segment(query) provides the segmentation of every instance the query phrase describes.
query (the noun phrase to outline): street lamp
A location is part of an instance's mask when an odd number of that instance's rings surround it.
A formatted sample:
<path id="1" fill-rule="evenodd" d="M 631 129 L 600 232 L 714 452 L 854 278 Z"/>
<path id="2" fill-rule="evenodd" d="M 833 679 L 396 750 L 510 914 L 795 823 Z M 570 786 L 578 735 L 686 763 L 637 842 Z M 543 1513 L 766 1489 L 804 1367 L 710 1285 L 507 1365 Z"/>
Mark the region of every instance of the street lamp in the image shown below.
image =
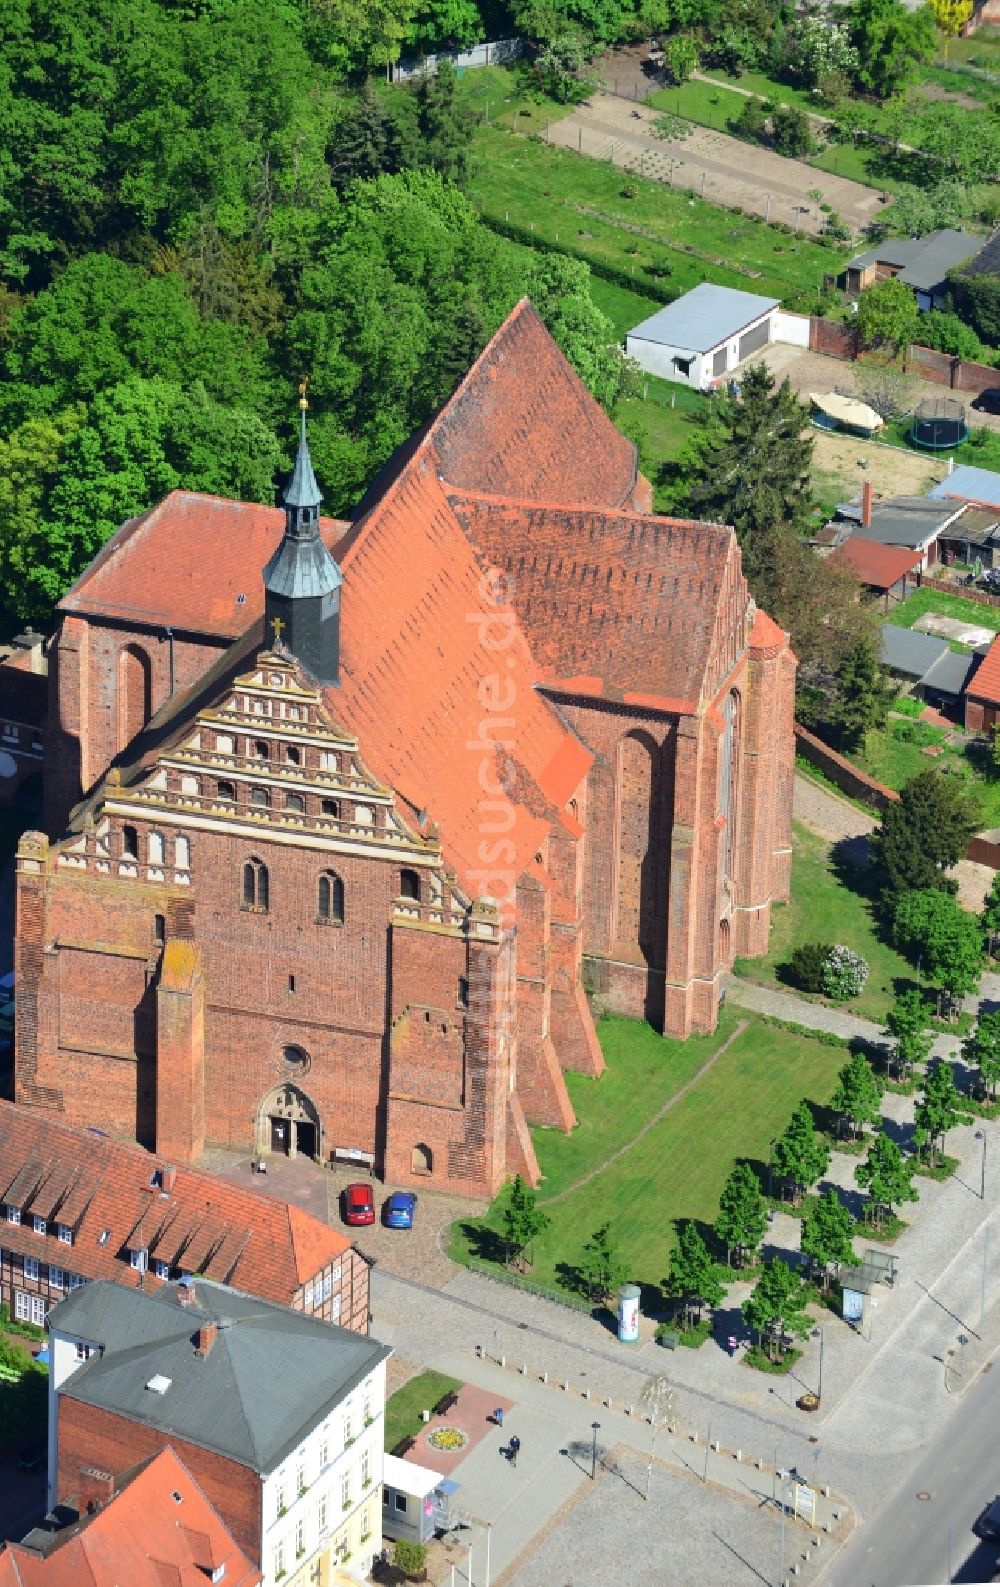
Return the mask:
<path id="1" fill-rule="evenodd" d="M 987 1140 L 985 1131 L 975 1131 L 975 1139 L 982 1141 L 981 1178 L 980 1200 L 985 1200 L 985 1186 L 986 1158 Z"/>
<path id="2" fill-rule="evenodd" d="M 821 1402 L 822 1396 L 824 1346 L 825 1342 L 824 1330 L 822 1326 L 817 1326 L 812 1332 L 812 1337 L 818 1337 L 820 1341 L 819 1368 L 819 1378 L 817 1394 L 817 1403 Z"/>
<path id="3" fill-rule="evenodd" d="M 597 1441 L 597 1433 L 601 1425 L 599 1422 L 595 1421 L 592 1425 L 593 1433 L 592 1458 L 592 1466 L 591 1477 L 592 1481 L 596 1480 Z"/>
<path id="4" fill-rule="evenodd" d="M 778 1138 L 773 1138 L 769 1143 L 768 1178 L 768 1197 L 769 1201 L 773 1201 L 773 1152 Z"/>

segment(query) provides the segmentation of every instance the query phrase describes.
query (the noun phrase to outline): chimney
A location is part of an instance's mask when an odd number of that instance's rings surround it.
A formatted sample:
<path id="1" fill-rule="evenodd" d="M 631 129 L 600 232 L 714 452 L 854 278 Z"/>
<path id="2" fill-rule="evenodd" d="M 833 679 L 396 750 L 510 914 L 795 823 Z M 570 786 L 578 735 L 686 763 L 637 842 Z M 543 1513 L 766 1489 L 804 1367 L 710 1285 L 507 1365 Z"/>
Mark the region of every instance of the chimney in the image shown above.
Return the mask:
<path id="1" fill-rule="evenodd" d="M 213 1320 L 202 1324 L 198 1330 L 195 1354 L 201 1357 L 206 1357 L 210 1351 L 216 1339 L 218 1331 L 217 1322 Z"/>
<path id="2" fill-rule="evenodd" d="M 165 1193 L 170 1193 L 174 1186 L 176 1179 L 176 1168 L 172 1165 L 165 1165 L 161 1168 L 160 1175 L 160 1182 L 161 1190 Z"/>
<path id="3" fill-rule="evenodd" d="M 870 528 L 872 520 L 873 488 L 871 481 L 867 480 L 863 483 L 861 505 L 861 529 Z"/>
<path id="4" fill-rule="evenodd" d="M 47 663 L 44 653 L 45 636 L 29 627 L 13 638 L 13 649 L 28 651 L 30 655 L 30 671 L 35 674 L 42 675 L 47 674 Z"/>
<path id="5" fill-rule="evenodd" d="M 187 1307 L 192 1305 L 195 1300 L 195 1295 L 193 1279 L 186 1278 L 179 1281 L 177 1289 L 177 1299 L 180 1305 Z"/>

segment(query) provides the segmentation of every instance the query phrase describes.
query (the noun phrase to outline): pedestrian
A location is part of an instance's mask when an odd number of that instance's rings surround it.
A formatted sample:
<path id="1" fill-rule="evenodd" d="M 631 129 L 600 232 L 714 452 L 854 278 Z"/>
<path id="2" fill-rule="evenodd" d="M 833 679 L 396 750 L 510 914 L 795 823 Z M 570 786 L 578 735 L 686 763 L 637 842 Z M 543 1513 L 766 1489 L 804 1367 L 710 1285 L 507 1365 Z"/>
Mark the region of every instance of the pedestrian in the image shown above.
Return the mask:
<path id="1" fill-rule="evenodd" d="M 518 1451 L 520 1447 L 520 1438 L 515 1434 L 510 1440 L 509 1449 L 509 1457 L 511 1465 L 516 1468 Z"/>
<path id="2" fill-rule="evenodd" d="M 728 1347 L 731 1358 L 735 1357 L 738 1347 L 738 1340 L 736 1336 L 730 1335 L 728 1339 Z"/>
<path id="3" fill-rule="evenodd" d="M 502 1428 L 503 1424 L 503 1408 L 499 1406 L 494 1410 L 494 1421 L 498 1427 Z"/>

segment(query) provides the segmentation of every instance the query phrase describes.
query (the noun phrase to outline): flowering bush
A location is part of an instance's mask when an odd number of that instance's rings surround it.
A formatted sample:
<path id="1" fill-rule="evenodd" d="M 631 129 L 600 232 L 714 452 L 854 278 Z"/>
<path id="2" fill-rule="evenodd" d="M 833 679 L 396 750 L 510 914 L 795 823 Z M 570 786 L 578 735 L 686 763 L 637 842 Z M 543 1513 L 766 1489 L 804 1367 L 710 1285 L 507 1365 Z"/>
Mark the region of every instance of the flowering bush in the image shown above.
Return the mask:
<path id="1" fill-rule="evenodd" d="M 843 1001 L 859 995 L 864 988 L 869 974 L 869 966 L 864 957 L 845 946 L 836 944 L 830 951 L 823 969 L 823 989 L 826 995 L 835 1001 Z"/>

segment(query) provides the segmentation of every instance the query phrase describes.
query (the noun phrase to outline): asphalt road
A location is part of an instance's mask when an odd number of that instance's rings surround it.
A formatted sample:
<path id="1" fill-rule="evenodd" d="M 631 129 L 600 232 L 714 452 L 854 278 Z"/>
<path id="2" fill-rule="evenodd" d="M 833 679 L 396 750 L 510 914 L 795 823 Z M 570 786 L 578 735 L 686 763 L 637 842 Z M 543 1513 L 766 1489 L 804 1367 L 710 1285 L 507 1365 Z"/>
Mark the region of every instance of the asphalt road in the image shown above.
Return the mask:
<path id="1" fill-rule="evenodd" d="M 881 1512 L 866 1519 L 823 1587 L 936 1587 L 945 1583 L 990 1583 L 1000 1561 L 1000 1548 L 977 1541 L 971 1527 L 984 1508 L 1000 1491 L 1000 1461 L 997 1457 L 997 1425 L 1000 1414 L 1000 1367 L 976 1379 L 955 1415 L 944 1426 L 927 1453 L 913 1469 L 895 1496 Z M 922 1491 L 931 1497 L 919 1500 Z"/>

